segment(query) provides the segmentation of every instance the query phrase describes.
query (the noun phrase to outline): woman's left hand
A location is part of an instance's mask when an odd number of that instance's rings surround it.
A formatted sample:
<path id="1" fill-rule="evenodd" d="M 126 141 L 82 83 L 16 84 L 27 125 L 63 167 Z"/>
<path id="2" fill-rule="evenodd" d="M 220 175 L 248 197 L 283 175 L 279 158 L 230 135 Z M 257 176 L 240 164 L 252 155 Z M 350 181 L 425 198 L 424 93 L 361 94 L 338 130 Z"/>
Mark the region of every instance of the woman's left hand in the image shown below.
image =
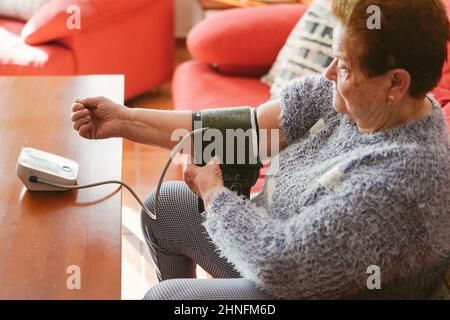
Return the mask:
<path id="1" fill-rule="evenodd" d="M 203 199 L 205 208 L 207 207 L 217 193 L 225 189 L 223 182 L 222 173 L 219 165 L 220 161 L 217 157 L 213 158 L 206 166 L 200 167 L 192 164 L 191 157 L 187 156 L 184 163 L 183 170 L 183 174 L 184 180 L 193 192 Z"/>

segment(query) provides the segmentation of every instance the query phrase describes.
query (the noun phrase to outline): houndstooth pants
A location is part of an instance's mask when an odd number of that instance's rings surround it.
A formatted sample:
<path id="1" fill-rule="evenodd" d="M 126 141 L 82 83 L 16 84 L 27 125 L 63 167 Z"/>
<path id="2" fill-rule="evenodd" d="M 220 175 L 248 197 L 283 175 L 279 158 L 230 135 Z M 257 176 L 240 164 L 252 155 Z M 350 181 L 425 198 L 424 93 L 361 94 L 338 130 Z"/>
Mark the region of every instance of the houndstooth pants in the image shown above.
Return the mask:
<path id="1" fill-rule="evenodd" d="M 162 185 L 159 199 L 158 220 L 153 220 L 143 210 L 141 216 L 142 228 L 160 283 L 148 291 L 144 299 L 156 300 L 164 299 L 187 300 L 238 300 L 271 299 L 271 297 L 253 283 L 240 277 L 240 275 L 226 259 L 220 256 L 202 224 L 205 218 L 200 214 L 203 210 L 201 200 L 182 182 L 169 182 Z M 197 263 L 215 279 L 196 279 L 196 268 Z M 149 210 L 153 211 L 155 191 L 152 191 L 146 200 L 145 204 Z"/>

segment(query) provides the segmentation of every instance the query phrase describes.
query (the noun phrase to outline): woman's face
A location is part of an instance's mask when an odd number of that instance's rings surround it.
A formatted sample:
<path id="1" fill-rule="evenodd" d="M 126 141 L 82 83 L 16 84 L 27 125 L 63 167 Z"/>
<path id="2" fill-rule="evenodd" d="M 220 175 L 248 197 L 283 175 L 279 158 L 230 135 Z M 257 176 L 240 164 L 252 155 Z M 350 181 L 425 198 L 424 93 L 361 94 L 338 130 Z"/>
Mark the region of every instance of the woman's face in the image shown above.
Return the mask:
<path id="1" fill-rule="evenodd" d="M 357 39 L 342 25 L 338 25 L 335 29 L 333 39 L 333 48 L 335 59 L 325 72 L 325 77 L 334 82 L 334 94 L 333 105 L 337 111 L 348 115 L 359 124 L 370 126 L 371 124 L 383 121 L 387 114 L 387 98 L 391 84 L 389 76 L 382 76 L 370 78 L 364 74 L 356 62 L 359 48 Z"/>

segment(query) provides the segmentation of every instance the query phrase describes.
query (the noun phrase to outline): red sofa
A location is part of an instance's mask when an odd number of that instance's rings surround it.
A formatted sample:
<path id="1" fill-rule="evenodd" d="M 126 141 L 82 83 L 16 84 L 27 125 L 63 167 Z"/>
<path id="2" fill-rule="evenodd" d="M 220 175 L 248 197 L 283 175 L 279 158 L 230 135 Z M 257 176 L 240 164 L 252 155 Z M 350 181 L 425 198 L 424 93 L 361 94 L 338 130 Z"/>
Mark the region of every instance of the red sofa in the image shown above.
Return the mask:
<path id="1" fill-rule="evenodd" d="M 215 17 L 202 21 L 190 32 L 187 42 L 188 48 L 194 59 L 179 66 L 175 72 L 172 85 L 174 100 L 176 109 L 197 110 L 204 108 L 208 108 L 243 105 L 248 106 L 257 106 L 269 100 L 269 87 L 259 81 L 259 77 L 270 69 L 290 32 L 305 11 L 308 6 L 300 4 L 291 4 L 258 8 L 236 9 L 228 10 Z M 433 92 L 442 105 L 450 122 L 450 60 L 445 66 L 442 80 L 438 86 Z M 450 0 L 444 0 L 448 12 L 450 17 Z"/>
<path id="2" fill-rule="evenodd" d="M 127 99 L 144 92 L 171 79 L 173 71 L 173 52 L 174 48 L 173 33 L 174 26 L 173 9 L 173 0 L 52 0 L 41 8 L 30 20 L 25 22 L 0 17 L 0 75 L 72 75 L 95 74 L 125 74 L 125 95 Z M 70 30 L 66 25 L 69 15 L 66 11 L 70 5 L 79 6 L 81 15 L 81 29 Z"/>

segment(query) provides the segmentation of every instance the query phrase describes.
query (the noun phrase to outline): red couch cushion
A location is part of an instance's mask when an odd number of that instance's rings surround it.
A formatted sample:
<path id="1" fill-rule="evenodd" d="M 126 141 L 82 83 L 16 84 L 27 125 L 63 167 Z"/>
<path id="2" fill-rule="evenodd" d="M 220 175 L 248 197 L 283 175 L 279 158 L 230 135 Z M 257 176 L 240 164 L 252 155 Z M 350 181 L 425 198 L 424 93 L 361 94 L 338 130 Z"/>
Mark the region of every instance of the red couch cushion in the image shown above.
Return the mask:
<path id="1" fill-rule="evenodd" d="M 63 46 L 56 44 L 51 44 L 36 46 L 30 46 L 24 43 L 20 37 L 20 33 L 25 23 L 19 21 L 7 19 L 0 19 L 0 74 L 7 75 L 38 75 L 43 74 L 48 75 L 71 74 L 76 73 L 76 67 L 75 60 L 71 51 Z"/>
<path id="2" fill-rule="evenodd" d="M 227 10 L 219 15 L 202 21 L 188 35 L 187 44 L 190 52 L 196 60 L 209 64 L 217 66 L 218 70 L 225 74 L 258 75 L 268 70 L 273 63 L 291 31 L 306 9 L 307 5 L 297 4 L 291 4 L 268 7 Z"/>
<path id="3" fill-rule="evenodd" d="M 257 79 L 241 77 L 233 77 L 220 75 L 209 66 L 207 64 L 196 61 L 189 61 L 179 66 L 174 75 L 172 85 L 172 89 L 175 106 L 177 110 L 197 110 L 209 108 L 214 108 L 230 106 L 257 106 L 265 102 L 269 99 L 269 87 L 261 82 Z"/>
<path id="4" fill-rule="evenodd" d="M 44 5 L 26 24 L 22 32 L 22 37 L 27 44 L 33 45 L 40 44 L 57 39 L 63 38 L 85 30 L 95 25 L 113 23 L 112 19 L 131 14 L 135 11 L 137 11 L 157 0 L 116 0 L 112 1 L 98 0 L 60 0 L 56 1 L 51 1 Z M 68 18 L 73 11 L 67 11 L 71 6 L 79 8 L 81 20 L 81 29 L 68 29 L 67 24 Z"/>

